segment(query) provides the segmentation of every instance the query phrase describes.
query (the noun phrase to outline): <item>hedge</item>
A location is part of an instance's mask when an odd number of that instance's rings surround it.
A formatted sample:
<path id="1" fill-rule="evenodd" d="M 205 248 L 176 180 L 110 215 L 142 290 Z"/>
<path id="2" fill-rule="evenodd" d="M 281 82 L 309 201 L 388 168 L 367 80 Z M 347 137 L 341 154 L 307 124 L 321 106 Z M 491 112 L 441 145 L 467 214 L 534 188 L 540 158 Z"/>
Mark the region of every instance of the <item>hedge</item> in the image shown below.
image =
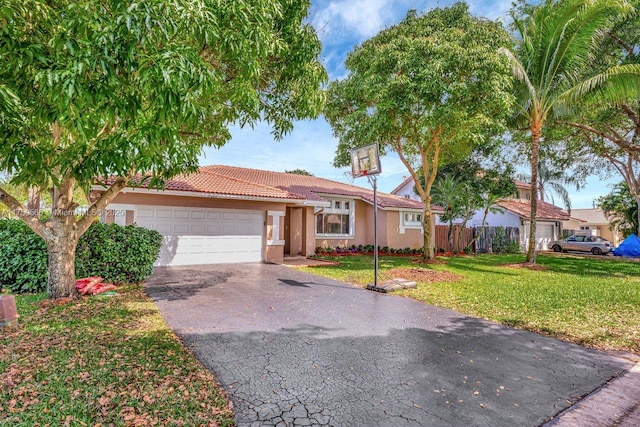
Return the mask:
<path id="1" fill-rule="evenodd" d="M 139 283 L 151 274 L 154 262 L 158 257 L 163 237 L 156 231 L 133 225 L 123 227 L 115 224 L 94 223 L 79 240 L 76 253 L 75 265 L 77 277 L 101 276 L 109 282 Z M 45 242 L 31 230 L 21 220 L 0 220 L 0 287 L 6 288 L 15 293 L 42 292 L 46 290 L 48 274 L 47 269 L 47 261 L 48 257 Z"/>

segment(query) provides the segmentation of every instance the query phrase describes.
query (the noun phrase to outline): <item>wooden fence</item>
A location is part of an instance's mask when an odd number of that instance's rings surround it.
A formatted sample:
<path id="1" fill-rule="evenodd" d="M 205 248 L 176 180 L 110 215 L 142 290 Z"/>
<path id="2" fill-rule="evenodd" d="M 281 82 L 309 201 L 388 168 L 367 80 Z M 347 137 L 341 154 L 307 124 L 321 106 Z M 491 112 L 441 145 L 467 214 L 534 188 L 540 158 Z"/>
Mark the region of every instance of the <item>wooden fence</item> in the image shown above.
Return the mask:
<path id="1" fill-rule="evenodd" d="M 454 246 L 453 249 L 448 237 L 449 226 L 445 225 L 435 225 L 435 236 L 434 241 L 436 250 L 443 248 L 447 251 L 454 250 L 458 234 L 460 233 L 461 227 L 458 225 L 454 225 L 452 236 Z M 473 240 L 474 232 L 473 228 L 465 228 L 460 240 L 460 248 L 457 248 L 461 251 Z"/>

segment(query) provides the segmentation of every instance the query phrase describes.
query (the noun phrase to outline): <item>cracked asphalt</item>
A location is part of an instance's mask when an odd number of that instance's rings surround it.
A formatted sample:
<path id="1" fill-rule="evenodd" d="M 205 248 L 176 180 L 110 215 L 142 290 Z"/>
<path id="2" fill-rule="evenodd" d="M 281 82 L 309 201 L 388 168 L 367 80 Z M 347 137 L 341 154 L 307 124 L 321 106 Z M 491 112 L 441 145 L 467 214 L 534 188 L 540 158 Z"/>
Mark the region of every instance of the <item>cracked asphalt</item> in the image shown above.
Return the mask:
<path id="1" fill-rule="evenodd" d="M 213 372 L 233 402 L 237 426 L 538 426 L 633 365 L 629 360 L 611 354 L 594 351 L 537 334 L 513 329 L 397 296 L 375 293 L 340 282 L 297 271 L 285 266 L 266 264 L 224 265 L 157 268 L 145 286 L 169 325 L 207 368 Z"/>

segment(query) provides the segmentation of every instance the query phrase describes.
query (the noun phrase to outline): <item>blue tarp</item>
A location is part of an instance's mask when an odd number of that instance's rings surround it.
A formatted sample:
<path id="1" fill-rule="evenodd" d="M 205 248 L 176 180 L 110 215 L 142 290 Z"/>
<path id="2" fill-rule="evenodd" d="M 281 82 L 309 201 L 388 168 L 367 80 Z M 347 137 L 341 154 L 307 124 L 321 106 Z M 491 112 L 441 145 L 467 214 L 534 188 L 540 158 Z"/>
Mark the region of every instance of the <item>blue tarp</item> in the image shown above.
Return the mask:
<path id="1" fill-rule="evenodd" d="M 636 234 L 632 234 L 624 240 L 613 252 L 615 256 L 634 257 L 640 257 L 640 239 Z"/>

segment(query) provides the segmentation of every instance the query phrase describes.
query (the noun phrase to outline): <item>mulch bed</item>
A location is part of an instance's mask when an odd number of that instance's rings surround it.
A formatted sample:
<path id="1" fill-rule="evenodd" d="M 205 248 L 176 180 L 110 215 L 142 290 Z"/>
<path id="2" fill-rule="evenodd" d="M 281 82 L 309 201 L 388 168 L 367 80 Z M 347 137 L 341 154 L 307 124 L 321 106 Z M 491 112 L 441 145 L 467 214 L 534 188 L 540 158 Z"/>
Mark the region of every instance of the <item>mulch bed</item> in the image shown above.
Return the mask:
<path id="1" fill-rule="evenodd" d="M 457 275 L 453 273 L 444 271 L 436 271 L 424 268 L 415 267 L 405 268 L 400 267 L 385 271 L 385 275 L 389 275 L 389 277 L 406 279 L 418 282 L 428 283 L 437 282 L 451 282 L 463 279 L 463 276 Z"/>

